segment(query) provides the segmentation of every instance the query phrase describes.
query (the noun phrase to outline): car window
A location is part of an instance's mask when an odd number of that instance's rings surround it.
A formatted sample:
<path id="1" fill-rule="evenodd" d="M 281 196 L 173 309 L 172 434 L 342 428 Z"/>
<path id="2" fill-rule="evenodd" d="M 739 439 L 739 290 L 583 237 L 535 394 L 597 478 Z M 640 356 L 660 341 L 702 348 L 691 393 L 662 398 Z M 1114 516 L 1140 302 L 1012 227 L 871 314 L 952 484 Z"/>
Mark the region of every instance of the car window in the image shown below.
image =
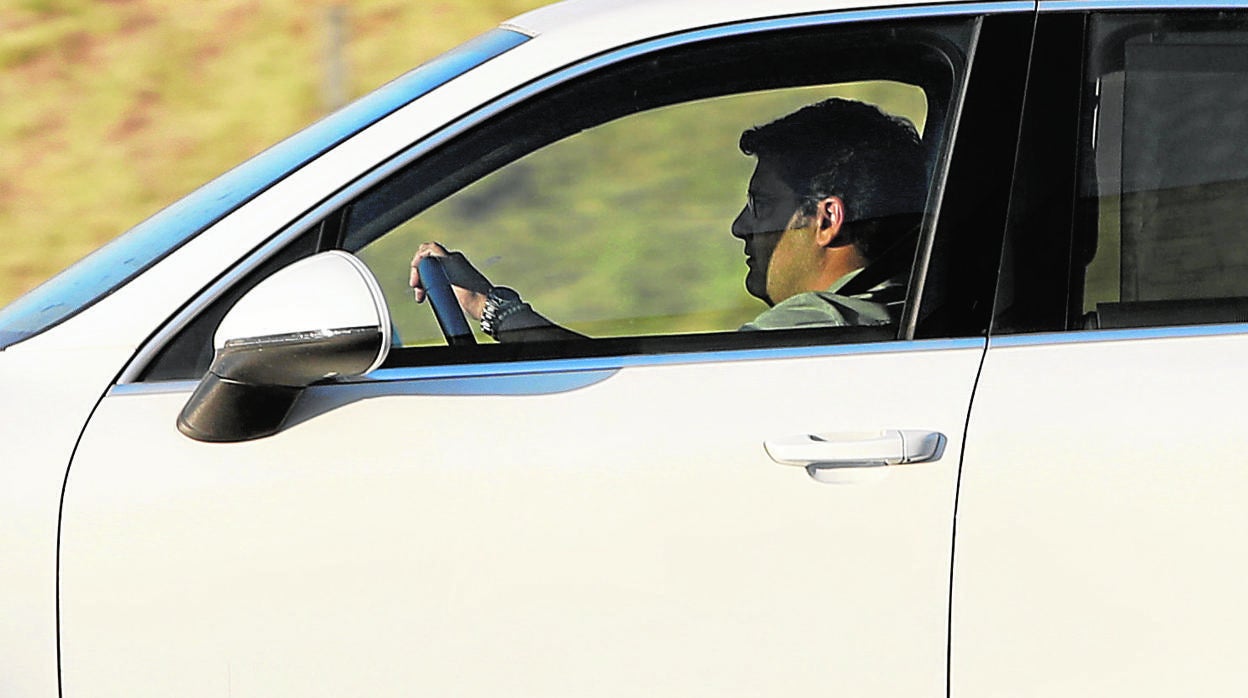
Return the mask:
<path id="1" fill-rule="evenodd" d="M 993 328 L 996 333 L 1172 326 L 1248 321 L 1248 230 L 1242 225 L 1248 210 L 1248 118 L 1248 25 L 1242 13 L 1192 12 L 1184 13 L 1121 13 L 1043 17 L 1038 32 L 1041 38 L 1029 85 L 1029 109 L 1019 161 L 1011 236 L 1007 244 Z M 1085 45 L 1083 57 L 1072 49 Z"/>
<path id="2" fill-rule="evenodd" d="M 1095 203 L 1095 249 L 1087 268 L 1083 309 L 1085 327 L 1102 328 L 1248 321 L 1248 159 L 1248 26 L 1241 18 L 1151 17 L 1100 16 L 1092 18 L 1093 64 L 1100 72 L 1092 76 L 1100 96 L 1083 153 L 1087 193 Z"/>
<path id="3" fill-rule="evenodd" d="M 361 249 L 359 255 L 383 279 L 403 346 L 439 344 L 444 340 L 430 312 L 414 305 L 406 261 L 423 241 L 437 240 L 464 252 L 488 278 L 523 291 L 547 315 L 581 334 L 600 337 L 735 330 L 754 319 L 764 307 L 745 291 L 743 241 L 731 236 L 731 223 L 746 201 L 746 185 L 756 162 L 737 148 L 742 131 L 830 98 L 857 99 L 909 120 L 922 133 L 927 105 L 922 89 L 902 83 L 877 81 L 734 95 L 665 107 L 622 118 L 568 137 L 516 161 L 460 190 Z M 756 206 L 778 205 L 757 200 Z"/>
<path id="4" fill-rule="evenodd" d="M 918 237 L 932 207 L 927 197 L 949 126 L 948 110 L 961 83 L 973 19 L 780 32 L 708 42 L 629 59 L 534 98 L 409 166 L 344 208 L 341 245 L 362 257 L 382 282 L 397 332 L 398 361 L 441 361 L 446 353 L 421 354 L 445 343 L 429 309 L 416 304 L 409 283 L 410 261 L 421 244 L 431 240 L 460 253 L 493 285 L 514 288 L 537 317 L 566 334 L 526 334 L 528 346 L 501 354 L 485 346 L 457 351 L 457 357 L 543 356 L 542 339 L 551 355 L 677 350 L 697 346 L 737 346 L 814 341 L 800 331 L 817 334 L 819 342 L 895 339 Z M 862 251 L 860 261 L 826 268 L 833 276 L 801 273 L 781 242 L 763 263 L 747 218 L 771 215 L 777 233 L 789 224 L 798 197 L 813 207 L 819 197 L 841 199 L 845 233 L 823 246 L 839 255 Z M 745 131 L 817 112 L 812 119 L 847 143 L 861 118 L 865 145 L 833 153 L 826 136 L 791 129 L 781 140 L 811 145 L 754 152 L 741 140 Z M 760 180 L 763 162 L 772 162 L 793 201 L 779 202 Z M 846 183 L 816 193 L 810 181 L 838 169 Z M 887 148 L 906 130 L 915 143 L 903 158 Z M 818 225 L 812 207 L 802 219 Z M 478 328 L 478 342 L 493 342 Z"/>

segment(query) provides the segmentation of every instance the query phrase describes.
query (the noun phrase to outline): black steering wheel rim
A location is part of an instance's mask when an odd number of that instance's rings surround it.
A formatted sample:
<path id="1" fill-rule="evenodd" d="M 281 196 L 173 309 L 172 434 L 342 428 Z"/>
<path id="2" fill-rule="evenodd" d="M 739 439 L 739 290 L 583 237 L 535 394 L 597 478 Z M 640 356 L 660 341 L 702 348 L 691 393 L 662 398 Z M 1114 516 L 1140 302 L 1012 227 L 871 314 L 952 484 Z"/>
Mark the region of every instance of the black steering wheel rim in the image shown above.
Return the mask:
<path id="1" fill-rule="evenodd" d="M 448 345 L 452 346 L 477 344 L 475 338 L 442 265 L 442 261 L 437 257 L 429 256 L 419 260 L 418 270 L 422 287 Z"/>

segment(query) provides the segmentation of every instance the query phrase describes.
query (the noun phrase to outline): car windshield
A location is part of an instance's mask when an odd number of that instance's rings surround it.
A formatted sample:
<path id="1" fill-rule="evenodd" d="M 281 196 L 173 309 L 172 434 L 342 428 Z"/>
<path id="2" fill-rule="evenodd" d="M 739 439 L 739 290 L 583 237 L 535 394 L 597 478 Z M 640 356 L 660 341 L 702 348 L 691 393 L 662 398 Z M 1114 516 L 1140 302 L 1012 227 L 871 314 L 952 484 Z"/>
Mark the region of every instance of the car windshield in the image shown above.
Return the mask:
<path id="1" fill-rule="evenodd" d="M 239 165 L 166 208 L 0 310 L 0 350 L 45 331 L 98 301 L 276 182 L 353 135 L 437 87 L 526 41 L 528 37 L 515 31 L 495 29 L 420 66 Z"/>

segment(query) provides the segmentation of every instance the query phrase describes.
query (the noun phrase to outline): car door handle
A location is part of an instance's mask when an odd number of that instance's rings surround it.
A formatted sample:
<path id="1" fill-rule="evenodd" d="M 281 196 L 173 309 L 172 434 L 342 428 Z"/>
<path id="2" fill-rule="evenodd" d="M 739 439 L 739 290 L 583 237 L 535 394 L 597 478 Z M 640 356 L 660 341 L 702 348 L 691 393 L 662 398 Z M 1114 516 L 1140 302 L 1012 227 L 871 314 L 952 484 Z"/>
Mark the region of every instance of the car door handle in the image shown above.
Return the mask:
<path id="1" fill-rule="evenodd" d="M 928 462 L 940 459 L 946 438 L 940 432 L 919 430 L 881 430 L 870 432 L 847 432 L 827 434 L 807 434 L 764 441 L 764 447 L 768 455 L 777 463 L 805 467 L 809 469 L 825 469 L 871 467 Z"/>

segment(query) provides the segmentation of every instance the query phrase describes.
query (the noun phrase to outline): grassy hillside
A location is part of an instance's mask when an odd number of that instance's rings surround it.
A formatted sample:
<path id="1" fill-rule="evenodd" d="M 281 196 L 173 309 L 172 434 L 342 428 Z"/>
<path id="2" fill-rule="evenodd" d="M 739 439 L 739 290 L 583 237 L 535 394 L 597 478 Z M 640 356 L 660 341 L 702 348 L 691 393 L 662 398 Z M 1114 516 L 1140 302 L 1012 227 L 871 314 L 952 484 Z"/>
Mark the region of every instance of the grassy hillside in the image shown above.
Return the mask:
<path id="1" fill-rule="evenodd" d="M 357 96 L 508 17 L 546 3 L 542 0 L 221 0 L 188 3 L 178 0 L 3 0 L 0 7 L 0 239 L 0 306 L 212 177 L 321 116 L 326 110 L 324 85 L 330 6 L 342 5 L 346 19 L 345 58 L 349 96 Z"/>

